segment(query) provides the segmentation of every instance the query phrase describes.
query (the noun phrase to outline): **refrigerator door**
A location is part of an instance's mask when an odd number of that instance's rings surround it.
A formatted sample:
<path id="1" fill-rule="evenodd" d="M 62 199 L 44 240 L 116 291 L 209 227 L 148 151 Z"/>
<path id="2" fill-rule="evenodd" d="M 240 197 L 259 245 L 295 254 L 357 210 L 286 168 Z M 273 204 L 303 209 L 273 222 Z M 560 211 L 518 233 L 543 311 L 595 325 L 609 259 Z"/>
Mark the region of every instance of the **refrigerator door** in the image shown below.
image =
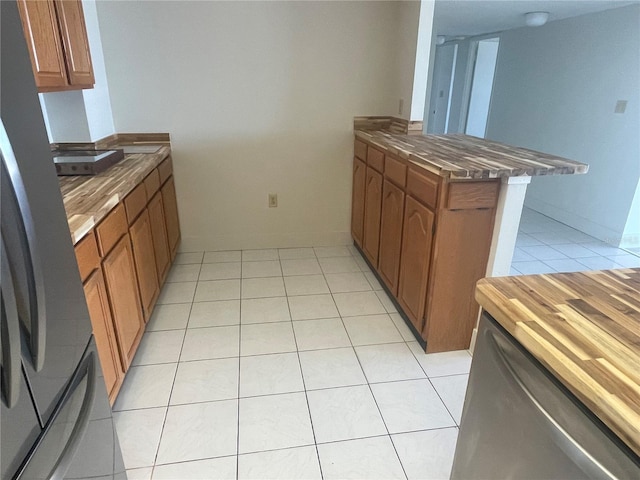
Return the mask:
<path id="1" fill-rule="evenodd" d="M 1 190 L 2 228 L 9 256 L 23 254 L 12 261 L 24 264 L 24 269 L 16 268 L 16 296 L 20 299 L 21 328 L 26 340 L 23 361 L 28 383 L 40 416 L 42 426 L 46 424 L 68 381 L 79 362 L 91 336 L 91 327 L 50 148 L 16 2 L 0 2 L 0 49 L 0 117 L 7 132 L 1 145 L 4 168 Z"/>
<path id="2" fill-rule="evenodd" d="M 469 380 L 451 478 L 456 479 L 480 478 L 521 479 L 640 479 L 640 460 L 540 364 L 485 312 L 481 318 L 476 347 Z"/>
<path id="3" fill-rule="evenodd" d="M 92 336 L 91 342 L 61 400 L 36 443 L 32 452 L 20 468 L 16 478 L 24 480 L 67 479 L 107 479 L 126 478 L 112 418 L 104 387 L 104 382 L 100 375 L 100 369 L 95 343 Z"/>
<path id="4" fill-rule="evenodd" d="M 0 354 L 1 389 L 0 408 L 0 478 L 5 479 L 12 478 L 14 473 L 22 461 L 27 455 L 40 432 L 40 426 L 34 406 L 28 390 L 21 366 L 21 347 L 17 306 L 13 281 L 13 274 L 10 269 L 4 243 L 0 239 Z"/>

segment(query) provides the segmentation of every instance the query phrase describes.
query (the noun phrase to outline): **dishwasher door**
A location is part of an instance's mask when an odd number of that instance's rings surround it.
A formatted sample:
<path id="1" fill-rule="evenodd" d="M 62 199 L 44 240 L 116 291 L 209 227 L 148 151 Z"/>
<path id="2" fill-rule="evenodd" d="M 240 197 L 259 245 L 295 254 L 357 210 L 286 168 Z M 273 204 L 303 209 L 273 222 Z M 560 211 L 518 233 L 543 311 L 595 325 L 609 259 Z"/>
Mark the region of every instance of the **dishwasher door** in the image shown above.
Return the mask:
<path id="1" fill-rule="evenodd" d="M 640 478 L 640 459 L 617 438 L 516 341 L 485 312 L 482 317 L 467 390 L 451 479 L 457 479 L 636 479 Z"/>

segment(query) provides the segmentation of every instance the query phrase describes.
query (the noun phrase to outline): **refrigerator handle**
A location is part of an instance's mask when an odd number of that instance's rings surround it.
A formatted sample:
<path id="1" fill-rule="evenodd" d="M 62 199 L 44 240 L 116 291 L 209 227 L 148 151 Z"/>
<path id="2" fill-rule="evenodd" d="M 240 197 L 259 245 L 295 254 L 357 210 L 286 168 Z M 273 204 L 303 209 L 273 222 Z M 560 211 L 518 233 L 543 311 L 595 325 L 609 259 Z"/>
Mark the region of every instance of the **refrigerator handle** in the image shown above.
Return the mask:
<path id="1" fill-rule="evenodd" d="M 33 364 L 36 371 L 41 371 L 44 365 L 46 334 L 44 291 L 44 282 L 36 244 L 34 223 L 27 197 L 26 192 L 12 147 L 3 123 L 0 118 L 0 151 L 6 172 L 19 208 L 19 216 L 22 221 L 21 227 L 26 238 L 27 245 L 22 246 L 28 257 L 27 262 L 28 292 L 30 333 L 29 344 Z"/>
<path id="2" fill-rule="evenodd" d="M 505 374 L 512 379 L 555 432 L 558 439 L 564 447 L 562 450 L 573 459 L 574 462 L 590 475 L 589 478 L 603 478 L 615 480 L 617 477 L 612 473 L 588 452 L 583 447 L 575 438 L 560 425 L 538 400 L 535 395 L 518 374 L 516 370 L 518 367 L 510 359 L 511 355 L 500 344 L 505 341 L 500 338 L 493 332 L 489 330 L 486 333 L 493 352 L 495 352 L 499 365 Z"/>
<path id="3" fill-rule="evenodd" d="M 12 408 L 17 402 L 19 396 L 21 369 L 19 322 L 16 300 L 13 283 L 13 278 L 4 245 L 4 240 L 0 238 L 0 263 L 2 284 L 0 293 L 1 309 L 1 318 L 0 339 L 2 343 L 2 376 L 1 380 L 3 400 L 8 408 Z"/>
<path id="4" fill-rule="evenodd" d="M 87 391 L 79 414 L 78 421 L 72 432 L 71 436 L 62 454 L 49 478 L 53 480 L 63 479 L 75 456 L 88 427 L 92 412 L 95 396 L 97 377 L 96 352 L 91 352 L 85 359 L 80 369 L 86 369 L 87 381 Z M 84 377 L 81 375 L 76 377 L 76 382 L 78 382 Z"/>

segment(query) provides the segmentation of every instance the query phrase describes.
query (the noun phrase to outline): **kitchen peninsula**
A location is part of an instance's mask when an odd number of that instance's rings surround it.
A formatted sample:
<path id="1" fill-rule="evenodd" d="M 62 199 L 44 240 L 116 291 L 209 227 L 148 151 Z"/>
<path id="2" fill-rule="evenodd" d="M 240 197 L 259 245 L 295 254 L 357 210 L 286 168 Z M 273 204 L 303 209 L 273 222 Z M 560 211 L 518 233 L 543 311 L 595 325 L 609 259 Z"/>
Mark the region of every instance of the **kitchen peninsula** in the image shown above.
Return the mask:
<path id="1" fill-rule="evenodd" d="M 114 402 L 143 334 L 178 248 L 180 232 L 168 134 L 118 134 L 93 144 L 57 144 L 52 147 L 59 151 L 74 150 L 124 149 L 124 159 L 100 173 L 90 176 L 62 176 L 59 181 L 72 240 L 74 244 L 79 269 L 110 401 Z"/>
<path id="2" fill-rule="evenodd" d="M 414 126 L 405 120 L 388 117 L 357 117 L 354 121 L 355 140 L 354 149 L 351 232 L 353 239 L 409 320 L 417 337 L 425 343 L 427 353 L 469 348 L 480 308 L 473 298 L 475 284 L 481 277 L 508 275 L 527 185 L 533 176 L 580 174 L 588 172 L 588 165 L 552 155 L 463 135 L 415 135 Z"/>

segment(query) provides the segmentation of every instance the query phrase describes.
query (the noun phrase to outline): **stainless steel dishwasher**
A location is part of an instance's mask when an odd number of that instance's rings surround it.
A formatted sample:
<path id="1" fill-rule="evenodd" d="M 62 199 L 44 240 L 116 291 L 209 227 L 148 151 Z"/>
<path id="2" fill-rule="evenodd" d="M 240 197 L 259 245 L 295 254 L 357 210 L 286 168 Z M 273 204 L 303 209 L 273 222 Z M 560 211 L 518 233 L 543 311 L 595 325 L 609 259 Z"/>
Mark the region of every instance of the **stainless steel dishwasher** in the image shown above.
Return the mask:
<path id="1" fill-rule="evenodd" d="M 467 390 L 451 479 L 630 479 L 640 479 L 640 458 L 625 445 L 573 395 L 485 311 L 480 320 L 478 337 Z"/>

